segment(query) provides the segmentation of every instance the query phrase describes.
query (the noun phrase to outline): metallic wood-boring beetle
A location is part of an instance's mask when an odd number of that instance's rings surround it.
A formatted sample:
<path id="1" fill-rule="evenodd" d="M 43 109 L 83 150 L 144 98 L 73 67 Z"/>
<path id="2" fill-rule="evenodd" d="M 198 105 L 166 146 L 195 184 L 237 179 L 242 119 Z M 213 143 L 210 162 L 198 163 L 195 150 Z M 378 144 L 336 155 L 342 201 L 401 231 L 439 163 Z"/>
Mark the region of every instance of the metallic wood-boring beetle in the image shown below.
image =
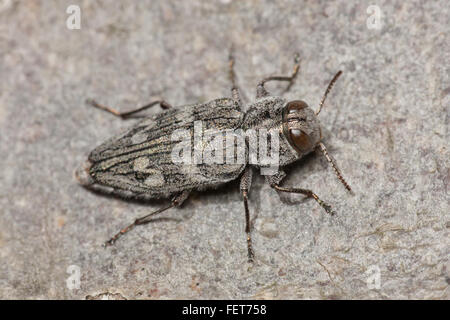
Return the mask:
<path id="1" fill-rule="evenodd" d="M 215 99 L 209 102 L 172 108 L 170 104 L 163 100 L 158 100 L 132 111 L 121 113 L 112 108 L 100 104 L 92 100 L 87 100 L 91 105 L 122 118 L 127 118 L 158 104 L 166 110 L 152 117 L 148 117 L 136 124 L 124 133 L 105 142 L 91 152 L 87 160 L 75 173 L 77 179 L 85 187 L 125 198 L 150 199 L 171 199 L 171 204 L 138 219 L 108 240 L 104 245 L 112 245 L 118 238 L 138 225 L 147 223 L 154 216 L 170 208 L 180 206 L 188 197 L 191 192 L 208 190 L 236 179 L 240 177 L 240 191 L 243 198 L 246 222 L 248 258 L 251 263 L 254 257 L 252 246 L 248 198 L 254 169 L 262 169 L 262 166 L 249 163 L 247 157 L 245 163 L 226 164 L 204 163 L 188 165 L 174 163 L 171 158 L 171 152 L 176 142 L 171 139 L 172 133 L 181 128 L 193 133 L 195 121 L 201 121 L 205 127 L 223 130 L 246 129 L 274 129 L 278 131 L 279 139 L 279 167 L 277 171 L 264 177 L 270 186 L 279 192 L 302 194 L 312 198 L 330 214 L 334 214 L 331 207 L 322 201 L 313 191 L 301 188 L 284 187 L 280 184 L 285 175 L 283 167 L 300 159 L 317 148 L 321 150 L 345 188 L 351 190 L 321 141 L 322 135 L 319 121 L 317 117 L 329 92 L 342 72 L 338 72 L 330 82 L 316 112 L 309 108 L 307 104 L 301 100 L 287 101 L 281 97 L 271 96 L 264 86 L 268 81 L 286 81 L 288 85 L 285 91 L 289 90 L 300 69 L 299 59 L 296 55 L 294 70 L 290 76 L 274 76 L 268 77 L 259 82 L 256 89 L 256 101 L 244 112 L 235 78 L 233 57 L 230 53 L 229 72 L 232 86 L 230 98 Z M 248 136 L 245 141 L 248 148 Z"/>

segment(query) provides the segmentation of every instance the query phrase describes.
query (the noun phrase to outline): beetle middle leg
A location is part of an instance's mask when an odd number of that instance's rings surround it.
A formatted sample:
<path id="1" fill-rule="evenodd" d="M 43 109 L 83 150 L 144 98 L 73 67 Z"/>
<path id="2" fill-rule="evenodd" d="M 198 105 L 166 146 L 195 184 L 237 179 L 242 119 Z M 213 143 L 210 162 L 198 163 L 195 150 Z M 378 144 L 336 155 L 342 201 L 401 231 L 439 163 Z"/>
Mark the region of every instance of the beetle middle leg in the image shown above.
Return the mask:
<path id="1" fill-rule="evenodd" d="M 94 100 L 90 99 L 86 100 L 86 102 L 91 105 L 97 108 L 108 112 L 114 115 L 123 119 L 129 118 L 130 116 L 135 115 L 135 114 L 150 108 L 158 104 L 164 109 L 168 109 L 172 107 L 169 103 L 164 100 L 157 100 L 153 101 L 150 103 L 136 109 L 125 112 L 120 112 L 115 109 L 108 106 L 103 105 Z"/>
<path id="2" fill-rule="evenodd" d="M 251 234 L 251 224 L 249 211 L 248 204 L 248 194 L 251 186 L 252 174 L 252 168 L 249 166 L 247 166 L 241 178 L 240 183 L 240 189 L 243 197 L 244 203 L 246 226 L 245 231 L 247 235 L 248 260 L 249 262 L 253 262 L 254 257 L 254 253 L 252 245 Z"/>
<path id="3" fill-rule="evenodd" d="M 171 204 L 165 207 L 159 209 L 153 212 L 142 217 L 136 219 L 133 223 L 122 229 L 115 235 L 107 241 L 105 242 L 104 247 L 112 245 L 116 242 L 118 238 L 132 230 L 135 226 L 145 224 L 151 221 L 151 219 L 148 219 L 171 208 L 180 206 L 188 197 L 190 192 L 185 191 L 180 194 L 176 196 L 172 199 Z"/>
<path id="4" fill-rule="evenodd" d="M 300 67 L 300 58 L 298 54 L 296 54 L 294 58 L 294 62 L 295 62 L 292 74 L 289 76 L 272 76 L 265 78 L 258 83 L 257 87 L 257 91 L 256 98 L 258 99 L 269 95 L 269 93 L 265 88 L 265 84 L 270 81 L 285 81 L 289 82 L 288 86 L 286 88 L 283 93 L 285 93 L 290 90 L 299 71 Z"/>

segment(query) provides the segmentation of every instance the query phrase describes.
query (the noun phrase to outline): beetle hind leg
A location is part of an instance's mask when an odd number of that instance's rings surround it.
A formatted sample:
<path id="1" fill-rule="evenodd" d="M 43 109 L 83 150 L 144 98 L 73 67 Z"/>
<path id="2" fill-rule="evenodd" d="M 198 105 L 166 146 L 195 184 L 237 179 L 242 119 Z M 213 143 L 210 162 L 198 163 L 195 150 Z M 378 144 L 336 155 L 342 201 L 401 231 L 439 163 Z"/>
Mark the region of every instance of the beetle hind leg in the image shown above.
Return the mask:
<path id="1" fill-rule="evenodd" d="M 164 100 L 156 100 L 149 103 L 141 107 L 126 112 L 122 112 L 118 111 L 115 109 L 108 106 L 103 105 L 92 99 L 88 99 L 87 98 L 86 103 L 94 107 L 108 112 L 114 115 L 123 119 L 126 119 L 136 115 L 136 114 L 140 112 L 148 109 L 154 106 L 155 105 L 159 104 L 162 109 L 168 109 L 172 107 L 169 103 Z"/>
<path id="2" fill-rule="evenodd" d="M 136 219 L 133 223 L 122 229 L 110 239 L 104 243 L 104 247 L 110 246 L 114 244 L 120 237 L 132 230 L 135 226 L 145 224 L 151 221 L 150 218 L 171 208 L 179 206 L 187 199 L 189 195 L 189 191 L 185 191 L 173 198 L 171 204 L 165 207 L 159 209 L 153 212 L 142 217 Z"/>

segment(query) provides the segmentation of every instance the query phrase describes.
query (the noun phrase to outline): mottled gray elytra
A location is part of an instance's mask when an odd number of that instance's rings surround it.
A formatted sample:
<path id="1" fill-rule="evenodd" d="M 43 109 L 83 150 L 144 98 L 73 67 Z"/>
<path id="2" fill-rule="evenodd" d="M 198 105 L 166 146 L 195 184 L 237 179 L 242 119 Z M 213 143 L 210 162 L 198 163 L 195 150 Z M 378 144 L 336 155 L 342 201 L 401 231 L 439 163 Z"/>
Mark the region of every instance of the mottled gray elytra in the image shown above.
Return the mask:
<path id="1" fill-rule="evenodd" d="M 195 121 L 202 121 L 203 127 L 221 130 L 252 129 L 256 131 L 263 129 L 276 129 L 279 134 L 279 163 L 277 171 L 264 177 L 270 186 L 279 192 L 298 193 L 312 198 L 330 214 L 334 214 L 330 207 L 313 192 L 307 189 L 279 186 L 285 175 L 283 167 L 300 159 L 317 148 L 321 150 L 346 189 L 351 190 L 321 141 L 322 137 L 319 121 L 317 117 L 330 90 L 342 72 L 338 72 L 330 82 L 321 101 L 316 113 L 302 100 L 286 101 L 283 97 L 271 96 L 265 88 L 265 84 L 270 81 L 284 81 L 290 83 L 285 91 L 289 90 L 300 69 L 298 56 L 296 56 L 293 73 L 289 76 L 273 76 L 264 79 L 257 84 L 256 101 L 248 106 L 246 113 L 241 102 L 235 78 L 233 57 L 230 53 L 229 69 L 232 86 L 232 97 L 216 99 L 208 102 L 172 108 L 170 104 L 163 100 L 158 100 L 129 112 L 122 113 L 91 100 L 87 101 L 92 105 L 122 118 L 127 118 L 158 104 L 165 110 L 136 124 L 124 133 L 105 142 L 93 150 L 86 161 L 75 173 L 77 179 L 84 186 L 90 189 L 126 198 L 147 199 L 172 199 L 170 204 L 156 211 L 137 219 L 106 242 L 105 245 L 112 245 L 119 237 L 138 225 L 148 223 L 151 217 L 168 209 L 182 204 L 192 191 L 202 191 L 215 188 L 230 181 L 240 178 L 240 190 L 244 201 L 248 254 L 248 258 L 251 263 L 254 257 L 252 246 L 248 199 L 254 169 L 263 170 L 262 166 L 249 163 L 247 157 L 244 163 L 223 164 L 205 163 L 190 165 L 179 164 L 172 161 L 171 152 L 177 142 L 170 138 L 172 133 L 179 129 L 189 130 L 192 137 Z"/>

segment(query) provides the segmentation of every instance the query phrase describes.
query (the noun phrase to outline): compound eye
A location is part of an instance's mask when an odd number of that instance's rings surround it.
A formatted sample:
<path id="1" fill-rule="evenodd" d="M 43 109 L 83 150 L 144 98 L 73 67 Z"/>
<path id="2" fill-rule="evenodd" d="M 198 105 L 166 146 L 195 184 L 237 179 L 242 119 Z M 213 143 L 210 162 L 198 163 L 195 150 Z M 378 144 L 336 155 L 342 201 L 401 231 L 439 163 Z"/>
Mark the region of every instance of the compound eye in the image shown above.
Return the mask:
<path id="1" fill-rule="evenodd" d="M 307 108 L 309 106 L 303 101 L 299 100 L 295 100 L 290 102 L 289 102 L 287 106 L 287 113 L 290 114 L 295 113 L 300 110 Z"/>
<path id="2" fill-rule="evenodd" d="M 296 129 L 290 129 L 289 131 L 290 139 L 295 146 L 296 147 L 301 151 L 310 149 L 311 148 L 311 144 L 309 136 L 304 132 L 302 130 Z"/>
<path id="3" fill-rule="evenodd" d="M 299 152 L 302 152 L 310 150 L 312 146 L 310 137 L 304 131 L 299 128 L 301 122 L 306 120 L 306 113 L 304 109 L 308 108 L 308 105 L 303 101 L 299 100 L 295 100 L 288 103 L 283 111 L 283 132 L 285 136 L 288 140 L 291 146 Z"/>

